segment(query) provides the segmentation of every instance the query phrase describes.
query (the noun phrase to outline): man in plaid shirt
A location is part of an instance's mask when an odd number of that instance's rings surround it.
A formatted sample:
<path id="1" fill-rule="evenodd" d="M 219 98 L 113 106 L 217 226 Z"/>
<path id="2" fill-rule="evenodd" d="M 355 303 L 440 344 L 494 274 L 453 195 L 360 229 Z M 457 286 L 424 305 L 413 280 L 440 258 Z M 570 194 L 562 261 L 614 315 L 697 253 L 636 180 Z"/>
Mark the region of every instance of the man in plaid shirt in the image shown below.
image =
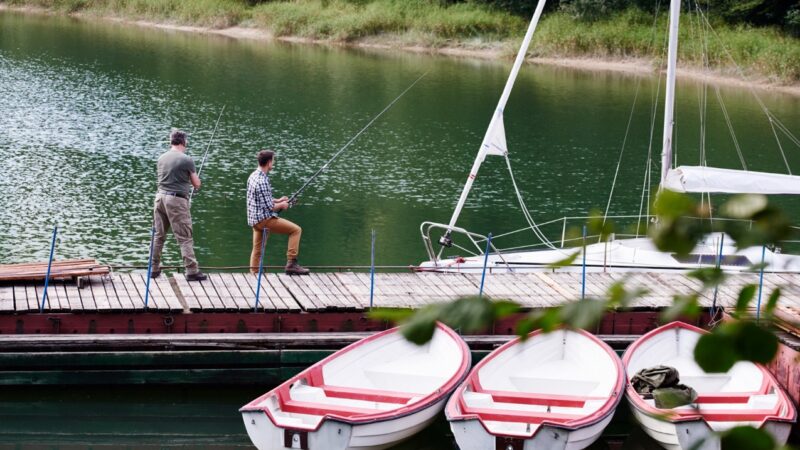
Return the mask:
<path id="1" fill-rule="evenodd" d="M 302 229 L 292 222 L 278 217 L 277 213 L 289 207 L 289 199 L 285 196 L 276 199 L 273 196 L 268 174 L 274 163 L 274 152 L 269 150 L 263 150 L 258 153 L 258 168 L 249 176 L 247 184 L 247 215 L 248 223 L 253 229 L 253 246 L 250 261 L 251 272 L 258 273 L 260 263 L 263 234 L 263 230 L 267 229 L 269 233 L 285 234 L 289 235 L 285 273 L 291 275 L 305 275 L 309 273 L 309 269 L 299 266 L 297 259 Z"/>

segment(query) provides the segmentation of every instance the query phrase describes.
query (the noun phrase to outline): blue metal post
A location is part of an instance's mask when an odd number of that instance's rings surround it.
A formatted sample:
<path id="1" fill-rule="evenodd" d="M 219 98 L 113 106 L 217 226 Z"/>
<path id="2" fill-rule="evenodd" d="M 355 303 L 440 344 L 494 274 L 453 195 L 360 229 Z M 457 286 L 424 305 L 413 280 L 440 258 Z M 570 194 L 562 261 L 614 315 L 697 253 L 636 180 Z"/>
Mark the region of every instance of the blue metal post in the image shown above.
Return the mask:
<path id="1" fill-rule="evenodd" d="M 583 246 L 582 269 L 582 288 L 581 299 L 585 299 L 586 277 L 586 242 L 587 228 L 584 224 L 582 233 L 583 239 Z"/>
<path id="2" fill-rule="evenodd" d="M 155 229 L 153 226 L 151 229 L 151 237 L 149 255 L 147 274 L 146 289 L 145 300 L 144 305 L 145 311 L 148 307 L 148 303 L 149 299 L 150 289 L 149 289 L 152 271 L 152 264 L 154 244 L 154 239 Z"/>
<path id="3" fill-rule="evenodd" d="M 760 308 L 762 295 L 763 281 L 764 270 L 765 254 L 766 246 L 762 246 L 762 250 L 761 263 L 759 284 L 758 291 L 757 305 L 756 318 L 758 322 L 760 319 Z"/>
<path id="4" fill-rule="evenodd" d="M 485 253 L 482 275 L 479 293 L 479 295 L 481 298 L 484 286 L 485 277 L 488 261 L 488 257 L 491 247 L 492 233 L 489 233 L 487 237 L 487 243 Z"/>
<path id="5" fill-rule="evenodd" d="M 375 251 L 376 233 L 374 229 L 372 229 L 371 238 L 371 259 L 370 282 L 370 308 L 374 307 L 373 306 L 374 290 L 375 266 Z"/>
<path id="6" fill-rule="evenodd" d="M 40 313 L 43 311 L 47 297 L 47 291 L 49 283 L 51 268 L 52 263 L 54 255 L 54 249 L 57 233 L 58 225 L 56 224 L 54 228 L 52 236 L 50 253 L 49 258 L 47 271 L 45 279 L 44 290 L 42 299 L 40 307 Z"/>
<path id="7" fill-rule="evenodd" d="M 265 248 L 266 242 L 267 230 L 265 227 L 262 231 L 262 238 L 261 253 L 259 265 L 259 269 L 257 281 L 256 296 L 254 309 L 257 313 L 259 302 L 261 286 L 261 280 L 263 269 L 263 265 L 265 254 Z"/>

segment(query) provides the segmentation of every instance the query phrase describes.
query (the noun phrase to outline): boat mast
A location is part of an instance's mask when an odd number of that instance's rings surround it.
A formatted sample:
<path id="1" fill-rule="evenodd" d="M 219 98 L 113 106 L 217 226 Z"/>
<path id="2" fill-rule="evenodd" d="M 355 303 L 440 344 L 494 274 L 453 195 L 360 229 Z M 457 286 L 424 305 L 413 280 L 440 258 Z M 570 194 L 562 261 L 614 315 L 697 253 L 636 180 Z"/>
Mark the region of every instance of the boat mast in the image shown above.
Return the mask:
<path id="1" fill-rule="evenodd" d="M 526 53 L 543 10 L 546 0 L 539 0 L 536 9 L 516 58 L 509 77 L 480 147 L 478 154 L 471 169 L 458 202 L 445 233 L 439 240 L 440 245 L 449 247 L 453 244 L 450 236 L 468 196 L 479 169 L 487 154 L 506 155 L 507 151 L 505 140 L 503 117 L 503 112 L 520 68 L 524 61 Z"/>
<path id="2" fill-rule="evenodd" d="M 672 146 L 674 119 L 675 93 L 675 86 L 678 44 L 678 34 L 681 0 L 671 0 L 669 24 L 669 42 L 665 108 L 663 135 L 661 178 L 660 188 L 663 188 L 667 174 L 671 167 L 672 153 Z"/>

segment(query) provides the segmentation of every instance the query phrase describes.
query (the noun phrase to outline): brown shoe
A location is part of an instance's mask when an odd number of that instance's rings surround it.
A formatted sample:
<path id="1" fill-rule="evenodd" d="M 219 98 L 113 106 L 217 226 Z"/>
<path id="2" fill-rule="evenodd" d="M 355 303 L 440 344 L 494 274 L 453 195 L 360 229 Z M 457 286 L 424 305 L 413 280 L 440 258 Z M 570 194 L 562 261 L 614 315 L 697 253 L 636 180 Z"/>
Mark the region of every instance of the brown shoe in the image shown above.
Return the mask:
<path id="1" fill-rule="evenodd" d="M 285 273 L 288 275 L 308 275 L 311 271 L 307 268 L 303 267 L 298 264 L 296 259 L 292 259 L 287 262 L 285 269 Z"/>

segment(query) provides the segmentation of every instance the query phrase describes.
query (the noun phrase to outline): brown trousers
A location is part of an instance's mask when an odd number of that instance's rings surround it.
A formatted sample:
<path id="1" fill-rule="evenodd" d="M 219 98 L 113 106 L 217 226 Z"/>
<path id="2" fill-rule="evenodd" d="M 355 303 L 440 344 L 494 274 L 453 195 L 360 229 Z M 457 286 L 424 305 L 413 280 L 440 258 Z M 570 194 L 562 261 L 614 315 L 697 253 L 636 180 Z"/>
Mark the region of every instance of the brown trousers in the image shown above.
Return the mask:
<path id="1" fill-rule="evenodd" d="M 269 234 L 273 233 L 289 235 L 288 241 L 287 260 L 296 259 L 298 255 L 301 236 L 302 231 L 301 227 L 290 221 L 280 218 L 273 217 L 261 221 L 252 227 L 253 231 L 253 246 L 250 261 L 250 268 L 252 273 L 258 273 L 261 255 L 262 239 L 262 231 L 266 228 Z"/>
<path id="2" fill-rule="evenodd" d="M 160 270 L 161 256 L 167 233 L 171 228 L 180 248 L 187 274 L 197 273 L 199 269 L 193 248 L 193 234 L 189 200 L 180 197 L 158 194 L 155 199 L 154 210 L 154 224 L 155 232 L 153 254 L 153 271 Z"/>

